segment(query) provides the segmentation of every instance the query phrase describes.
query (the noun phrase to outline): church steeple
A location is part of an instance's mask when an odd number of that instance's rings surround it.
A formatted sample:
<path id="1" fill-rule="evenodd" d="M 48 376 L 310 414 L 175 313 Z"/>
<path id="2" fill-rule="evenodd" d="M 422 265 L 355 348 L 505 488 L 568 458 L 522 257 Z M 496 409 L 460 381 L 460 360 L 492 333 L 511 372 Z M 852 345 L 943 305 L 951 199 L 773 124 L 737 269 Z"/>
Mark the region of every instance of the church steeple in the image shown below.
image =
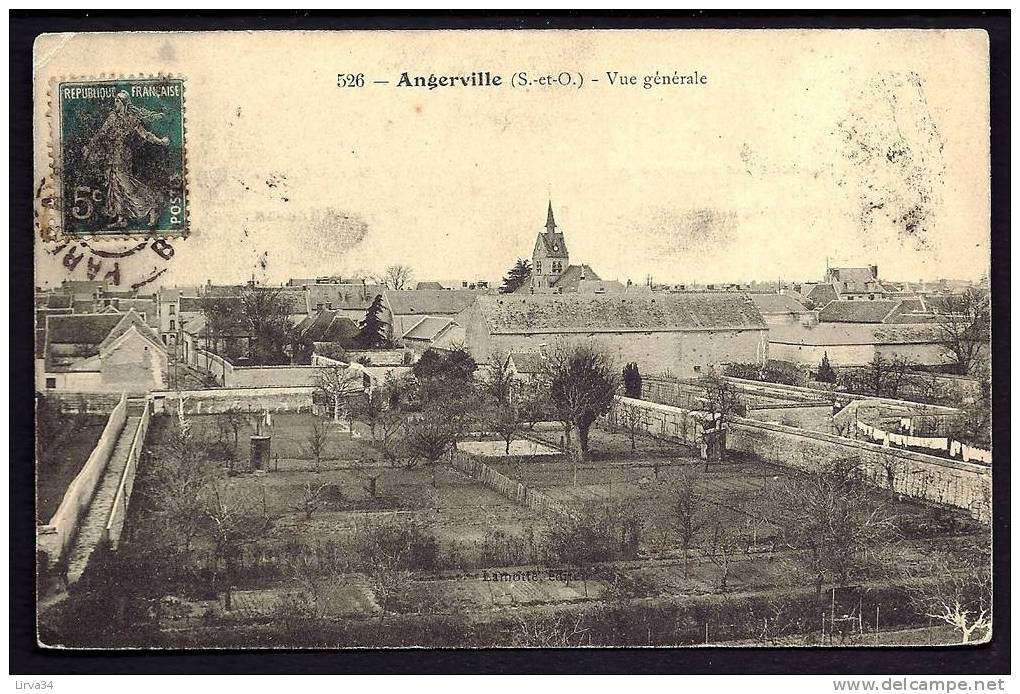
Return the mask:
<path id="1" fill-rule="evenodd" d="M 553 211 L 550 200 L 548 204 L 547 219 L 546 226 L 546 231 L 550 234 L 555 233 L 556 225 L 554 218 Z"/>

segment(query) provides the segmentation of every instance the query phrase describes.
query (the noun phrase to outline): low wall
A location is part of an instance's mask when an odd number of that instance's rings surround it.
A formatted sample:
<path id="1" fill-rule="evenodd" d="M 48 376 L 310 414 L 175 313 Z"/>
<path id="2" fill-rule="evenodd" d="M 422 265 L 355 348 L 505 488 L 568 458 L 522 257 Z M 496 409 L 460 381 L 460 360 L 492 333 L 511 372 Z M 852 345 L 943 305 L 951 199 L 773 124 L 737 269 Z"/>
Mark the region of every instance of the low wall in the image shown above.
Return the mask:
<path id="1" fill-rule="evenodd" d="M 815 470 L 821 465 L 840 459 L 858 459 L 875 485 L 912 497 L 965 509 L 975 518 L 986 523 L 990 521 L 991 468 L 983 465 L 950 460 L 813 431 L 744 418 L 727 420 L 727 448 L 747 452 L 781 465 L 806 470 Z M 618 397 L 610 417 L 620 417 L 625 407 L 643 409 L 641 430 L 649 434 L 673 439 L 689 445 L 699 445 L 701 432 L 696 413 L 664 404 Z"/>
<path id="2" fill-rule="evenodd" d="M 315 388 L 305 387 L 222 388 L 187 391 L 156 391 L 152 392 L 153 410 L 154 414 L 173 414 L 179 411 L 179 400 L 184 400 L 184 411 L 186 415 L 222 413 L 234 409 L 277 412 L 308 411 L 312 408 L 312 395 Z"/>
<path id="3" fill-rule="evenodd" d="M 127 396 L 125 392 L 114 408 L 96 445 L 82 468 L 69 485 L 56 511 L 46 525 L 37 529 L 38 546 L 49 555 L 50 563 L 58 563 L 66 556 L 75 538 L 80 524 L 88 510 L 92 499 L 105 471 L 112 453 L 125 424 L 127 415 Z"/>
<path id="4" fill-rule="evenodd" d="M 566 513 L 566 511 L 546 495 L 504 475 L 477 459 L 463 454 L 455 454 L 452 463 L 454 468 L 468 475 L 482 484 L 510 500 L 533 510 L 542 511 L 550 511 L 556 513 Z"/>
<path id="5" fill-rule="evenodd" d="M 784 406 L 756 407 L 748 408 L 747 418 L 768 422 L 775 422 L 799 428 L 828 433 L 832 433 L 832 407 L 828 404 L 817 405 L 803 404 L 793 404 Z"/>
<path id="6" fill-rule="evenodd" d="M 110 414 L 120 401 L 123 393 L 69 392 L 50 390 L 40 394 L 61 413 Z"/>
<path id="7" fill-rule="evenodd" d="M 108 519 L 103 532 L 103 539 L 109 541 L 114 550 L 118 547 L 132 492 L 138 463 L 146 438 L 152 411 L 151 400 L 147 400 L 142 413 L 129 450 L 126 465 L 122 473 Z"/>
<path id="8" fill-rule="evenodd" d="M 243 367 L 235 366 L 223 383 L 224 387 L 236 388 L 253 387 L 299 387 L 315 385 L 316 377 L 319 367 L 308 365 L 280 365 L 278 366 L 247 366 Z"/>
<path id="9" fill-rule="evenodd" d="M 991 468 L 982 465 L 948 460 L 913 452 L 796 428 L 744 419 L 727 422 L 727 447 L 733 450 L 750 452 L 772 462 L 801 469 L 812 470 L 823 464 L 846 458 L 860 461 L 869 476 L 876 485 L 910 497 L 965 509 L 975 518 L 985 523 L 990 522 Z"/>

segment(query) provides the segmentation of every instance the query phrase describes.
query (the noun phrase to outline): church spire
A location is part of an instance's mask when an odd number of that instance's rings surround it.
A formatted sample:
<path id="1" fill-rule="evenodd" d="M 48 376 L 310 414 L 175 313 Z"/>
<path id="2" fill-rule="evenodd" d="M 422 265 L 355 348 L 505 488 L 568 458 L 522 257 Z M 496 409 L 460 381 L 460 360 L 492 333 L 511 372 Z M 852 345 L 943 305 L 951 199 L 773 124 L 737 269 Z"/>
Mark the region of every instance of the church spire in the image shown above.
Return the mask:
<path id="1" fill-rule="evenodd" d="M 556 224 L 554 218 L 553 211 L 550 199 L 548 206 L 547 218 L 546 227 L 547 233 L 553 234 L 556 228 Z"/>

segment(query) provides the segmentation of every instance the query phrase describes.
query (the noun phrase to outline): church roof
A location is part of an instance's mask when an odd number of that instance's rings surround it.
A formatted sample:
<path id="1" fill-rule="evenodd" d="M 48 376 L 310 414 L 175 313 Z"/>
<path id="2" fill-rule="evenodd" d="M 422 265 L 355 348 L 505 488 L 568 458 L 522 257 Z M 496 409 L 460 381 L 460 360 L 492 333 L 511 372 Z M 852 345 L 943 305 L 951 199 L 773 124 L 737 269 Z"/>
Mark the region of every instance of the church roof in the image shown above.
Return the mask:
<path id="1" fill-rule="evenodd" d="M 557 279 L 553 286 L 566 291 L 576 290 L 582 280 L 602 280 L 589 265 L 585 264 L 580 265 L 569 265 Z"/>
<path id="2" fill-rule="evenodd" d="M 540 232 L 536 241 L 535 251 L 542 249 L 546 258 L 565 259 L 569 257 L 564 235 L 559 232 L 547 233 L 549 232 Z"/>

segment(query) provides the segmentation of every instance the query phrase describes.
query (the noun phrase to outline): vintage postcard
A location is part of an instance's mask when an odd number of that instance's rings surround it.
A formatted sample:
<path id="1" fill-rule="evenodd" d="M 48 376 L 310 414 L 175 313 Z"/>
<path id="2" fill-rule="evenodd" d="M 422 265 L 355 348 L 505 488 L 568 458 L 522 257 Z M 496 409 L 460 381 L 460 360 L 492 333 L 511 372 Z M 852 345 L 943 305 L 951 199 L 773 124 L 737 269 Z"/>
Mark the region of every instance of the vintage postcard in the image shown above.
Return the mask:
<path id="1" fill-rule="evenodd" d="M 45 649 L 260 649 L 782 646 L 811 647 L 984 644 L 996 635 L 991 599 L 993 447 L 991 428 L 989 38 L 980 30 L 469 30 L 45 33 L 33 47 L 37 641 Z"/>

